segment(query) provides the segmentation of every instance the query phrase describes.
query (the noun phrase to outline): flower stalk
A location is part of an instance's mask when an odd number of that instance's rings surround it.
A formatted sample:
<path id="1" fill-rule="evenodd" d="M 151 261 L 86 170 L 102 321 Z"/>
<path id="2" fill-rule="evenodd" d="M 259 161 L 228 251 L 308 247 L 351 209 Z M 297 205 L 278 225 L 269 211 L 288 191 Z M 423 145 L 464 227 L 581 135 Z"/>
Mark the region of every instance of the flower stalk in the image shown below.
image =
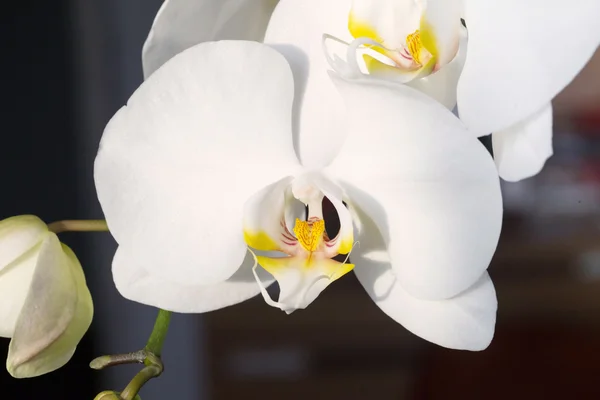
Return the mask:
<path id="1" fill-rule="evenodd" d="M 105 220 L 61 220 L 63 221 L 58 221 L 48 224 L 48 229 L 56 234 L 70 231 L 75 232 L 104 232 L 109 231 L 107 224 Z"/>
<path id="2" fill-rule="evenodd" d="M 153 330 L 149 338 L 145 348 L 146 351 L 160 358 L 162 352 L 162 348 L 164 343 L 170 322 L 171 312 L 160 309 L 156 318 Z"/>
<path id="3" fill-rule="evenodd" d="M 158 376 L 162 373 L 163 369 L 162 363 L 157 364 L 152 364 L 145 367 L 137 374 L 134 377 L 122 392 L 121 391 L 120 397 L 124 400 L 134 400 L 141 388 L 146 383 L 151 379 Z"/>
<path id="4" fill-rule="evenodd" d="M 171 316 L 171 312 L 159 309 L 154 326 L 146 345 L 143 349 L 135 352 L 123 354 L 101 356 L 93 360 L 90 364 L 91 368 L 98 370 L 117 365 L 137 363 L 144 364 L 144 368 L 134 376 L 127 386 L 119 395 L 121 400 L 134 400 L 141 389 L 150 379 L 160 376 L 164 368 L 161 358 L 163 344 L 167 334 Z"/>

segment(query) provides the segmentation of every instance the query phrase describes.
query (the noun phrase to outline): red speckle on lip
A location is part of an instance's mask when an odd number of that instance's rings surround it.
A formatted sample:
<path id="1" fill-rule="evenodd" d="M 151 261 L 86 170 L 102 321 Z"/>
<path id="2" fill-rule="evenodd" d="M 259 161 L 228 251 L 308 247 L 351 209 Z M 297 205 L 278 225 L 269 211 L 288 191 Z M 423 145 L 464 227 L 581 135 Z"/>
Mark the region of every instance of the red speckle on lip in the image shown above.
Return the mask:
<path id="1" fill-rule="evenodd" d="M 286 239 L 292 241 L 296 241 L 296 239 L 290 235 L 289 235 L 282 233 L 282 236 Z"/>
<path id="2" fill-rule="evenodd" d="M 413 61 L 413 59 L 409 52 L 404 48 L 399 53 L 400 56 L 410 61 Z"/>

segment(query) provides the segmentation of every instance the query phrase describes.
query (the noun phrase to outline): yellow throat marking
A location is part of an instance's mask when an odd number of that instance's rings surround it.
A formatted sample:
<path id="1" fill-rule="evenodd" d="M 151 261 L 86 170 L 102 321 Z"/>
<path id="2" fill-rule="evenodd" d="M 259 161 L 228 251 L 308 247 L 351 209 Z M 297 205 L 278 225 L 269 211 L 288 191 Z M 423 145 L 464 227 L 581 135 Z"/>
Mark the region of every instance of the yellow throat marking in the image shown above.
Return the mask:
<path id="1" fill-rule="evenodd" d="M 406 39 L 408 50 L 415 62 L 422 65 L 420 57 L 423 46 L 419 29 L 416 30 L 416 31 L 408 35 Z"/>
<path id="2" fill-rule="evenodd" d="M 324 220 L 320 219 L 310 223 L 306 221 L 302 221 L 297 218 L 293 231 L 298 241 L 304 249 L 310 252 L 316 251 L 323 238 L 325 230 L 325 224 Z"/>

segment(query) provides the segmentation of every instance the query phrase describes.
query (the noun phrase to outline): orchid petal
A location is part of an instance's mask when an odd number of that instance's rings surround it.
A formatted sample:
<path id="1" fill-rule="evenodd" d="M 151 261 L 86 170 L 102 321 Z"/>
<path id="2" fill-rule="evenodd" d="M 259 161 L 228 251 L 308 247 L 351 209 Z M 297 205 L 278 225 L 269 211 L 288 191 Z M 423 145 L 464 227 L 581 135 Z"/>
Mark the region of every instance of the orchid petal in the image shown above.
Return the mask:
<path id="1" fill-rule="evenodd" d="M 182 284 L 169 281 L 146 272 L 135 255 L 129 253 L 125 247 L 119 247 L 113 261 L 113 279 L 118 290 L 125 298 L 148 305 L 179 313 L 203 313 L 223 308 L 240 303 L 253 297 L 261 292 L 252 272 L 254 261 L 253 257 L 248 251 L 239 269 L 228 280 L 213 285 L 189 284 Z M 260 271 L 260 278 L 266 288 L 274 282 L 271 276 L 265 271 Z"/>
<path id="2" fill-rule="evenodd" d="M 367 37 L 377 41 L 387 48 L 394 49 L 399 49 L 406 46 L 406 37 L 419 28 L 423 10 L 421 6 L 418 2 L 410 0 L 380 0 L 375 3 L 371 0 L 352 0 L 352 5 L 348 20 L 348 27 L 351 33 L 354 38 Z"/>
<path id="3" fill-rule="evenodd" d="M 482 350 L 488 346 L 493 336 L 496 317 L 497 302 L 494 287 L 487 272 L 467 290 L 450 299 L 432 301 L 419 299 L 410 295 L 399 282 L 387 256 L 385 243 L 374 222 L 359 210 L 353 209 L 361 226 L 358 237 L 360 245 L 356 247 L 352 253 L 352 259 L 356 266 L 354 270 L 359 281 L 376 304 L 390 317 L 416 335 L 441 346 L 455 349 L 472 350 Z"/>
<path id="4" fill-rule="evenodd" d="M 452 349 L 479 351 L 488 347 L 493 337 L 496 318 L 497 303 L 494 286 L 487 272 L 468 289 L 452 298 L 441 300 L 424 300 L 411 296 L 396 279 L 393 269 L 382 266 L 377 262 L 364 261 L 358 257 L 355 272 L 360 282 L 377 305 L 390 317 L 416 335 L 435 344 Z"/>
<path id="5" fill-rule="evenodd" d="M 442 67 L 454 59 L 459 45 L 460 32 L 461 24 L 460 17 L 462 10 L 462 0 L 427 0 L 426 4 L 420 24 L 420 28 L 423 44 L 437 60 L 438 67 Z"/>
<path id="6" fill-rule="evenodd" d="M 114 268 L 143 268 L 143 271 L 121 272 L 127 276 L 146 273 L 154 278 L 184 285 L 208 285 L 225 281 L 239 268 L 246 254 L 243 232 L 243 211 L 245 201 L 262 188 L 286 176 L 293 175 L 298 163 L 294 153 L 290 131 L 293 94 L 292 75 L 284 58 L 272 49 L 259 43 L 222 41 L 201 44 L 180 53 L 149 77 L 132 96 L 129 101 L 112 119 L 105 130 L 95 165 L 95 179 L 99 198 L 110 229 L 118 243 L 138 261 L 134 265 L 119 264 Z"/>
<path id="7" fill-rule="evenodd" d="M 7 267 L 0 271 L 0 337 L 11 338 L 13 335 L 17 320 L 27 296 L 36 265 L 40 248 L 39 244 L 32 248 Z"/>
<path id="8" fill-rule="evenodd" d="M 294 141 L 297 152 L 304 167 L 317 169 L 330 163 L 338 152 L 345 137 L 344 108 L 338 93 L 333 86 L 327 74 L 328 65 L 322 49 L 323 34 L 327 33 L 347 41 L 352 39 L 347 29 L 348 15 L 350 8 L 350 0 L 305 0 L 299 1 L 282 0 L 273 14 L 265 36 L 265 42 L 275 48 L 286 57 L 292 68 L 296 90 L 296 97 L 294 105 Z"/>
<path id="9" fill-rule="evenodd" d="M 513 182 L 533 176 L 540 172 L 548 158 L 553 155 L 552 138 L 552 105 L 548 104 L 535 114 L 526 120 L 504 131 L 496 132 L 492 135 L 492 142 L 495 161 L 501 178 Z"/>
<path id="10" fill-rule="evenodd" d="M 333 206 L 340 223 L 339 231 L 335 237 L 330 237 L 330 241 L 327 244 L 327 249 L 326 254 L 331 258 L 339 254 L 350 254 L 354 245 L 354 230 L 352 216 L 348 209 L 343 202 L 343 190 L 337 184 L 333 183 L 331 179 L 320 174 L 313 174 L 311 177 L 316 185 Z"/>
<path id="11" fill-rule="evenodd" d="M 289 250 L 290 245 L 283 235 L 291 236 L 286 223 L 286 205 L 292 202 L 293 198 L 290 187 L 293 177 L 287 177 L 265 188 L 251 197 L 245 204 L 243 223 L 244 237 L 246 244 L 254 249 L 262 251 L 284 251 Z"/>
<path id="12" fill-rule="evenodd" d="M 5 219 L 0 222 L 0 271 L 6 267 L 40 243 L 44 235 L 48 230 L 47 225 L 37 217 L 30 215 L 22 215 Z"/>
<path id="13" fill-rule="evenodd" d="M 499 181 L 494 162 L 484 147 L 471 135 L 451 112 L 427 96 L 407 86 L 377 83 L 367 80 L 351 82 L 332 76 L 346 101 L 350 131 L 341 153 L 329 169 L 331 176 L 337 177 L 347 193 L 346 201 L 361 208 L 375 221 L 386 241 L 395 273 L 404 289 L 416 297 L 433 300 L 450 298 L 470 287 L 485 271 L 495 251 L 501 229 L 502 205 Z"/>
<path id="14" fill-rule="evenodd" d="M 478 351 L 486 349 L 493 338 L 496 319 L 497 303 L 494 286 L 487 272 L 469 288 L 452 298 L 441 300 L 424 300 L 411 296 L 396 280 L 395 274 L 391 268 L 385 269 L 381 268 L 376 264 L 362 263 L 361 268 L 355 268 L 355 272 L 360 282 L 378 306 L 390 317 L 416 335 L 428 341 L 447 348 L 463 350 Z M 382 291 L 386 291 L 388 295 L 381 295 Z"/>
<path id="15" fill-rule="evenodd" d="M 459 49 L 454 59 L 435 73 L 425 77 L 408 82 L 407 85 L 416 89 L 426 94 L 441 103 L 450 110 L 455 108 L 457 101 L 457 84 L 463 68 L 467 52 L 467 33 L 464 27 L 461 31 Z"/>
<path id="16" fill-rule="evenodd" d="M 596 0 L 580 0 L 574 3 L 557 0 L 465 0 L 465 17 L 469 35 L 468 54 L 458 88 L 458 105 L 460 117 L 470 129 L 479 136 L 506 129 L 540 110 L 572 80 L 590 59 L 600 43 L 600 25 L 597 20 L 600 13 L 600 2 Z"/>
<path id="17" fill-rule="evenodd" d="M 41 246 L 30 289 L 18 319 L 10 345 L 7 361 L 7 369 L 12 376 L 20 378 L 38 376 L 55 370 L 63 366 L 72 356 L 77 345 L 91 324 L 93 309 L 92 300 L 79 262 L 72 251 L 66 246 L 62 246 L 54 233 L 48 233 Z"/>
<path id="18" fill-rule="evenodd" d="M 142 57 L 145 77 L 150 75 L 172 57 L 186 49 L 200 43 L 217 40 L 227 40 L 238 39 L 256 41 L 262 41 L 269 19 L 279 0 L 165 0 L 157 14 L 148 37 L 144 45 Z"/>

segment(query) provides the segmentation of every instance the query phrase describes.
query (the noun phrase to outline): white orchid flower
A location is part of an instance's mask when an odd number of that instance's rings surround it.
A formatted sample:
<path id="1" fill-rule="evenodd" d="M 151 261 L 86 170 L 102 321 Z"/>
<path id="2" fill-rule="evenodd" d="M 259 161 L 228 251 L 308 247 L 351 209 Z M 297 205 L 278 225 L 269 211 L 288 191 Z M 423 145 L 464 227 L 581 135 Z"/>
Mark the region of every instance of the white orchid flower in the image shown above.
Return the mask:
<path id="1" fill-rule="evenodd" d="M 7 369 L 11 375 L 18 378 L 33 377 L 53 371 L 61 367 L 69 361 L 82 337 L 89 327 L 92 319 L 93 309 L 92 301 L 81 266 L 74 253 L 65 245 L 60 243 L 56 235 L 48 230 L 48 226 L 35 216 L 17 216 L 0 221 L 0 337 L 11 338 L 7 361 Z"/>
<path id="2" fill-rule="evenodd" d="M 106 127 L 95 164 L 96 189 L 110 229 L 119 245 L 112 267 L 116 287 L 125 298 L 173 311 L 190 313 L 210 311 L 238 303 L 261 293 L 268 304 L 288 312 L 307 307 L 329 284 L 352 270 L 376 304 L 388 315 L 419 336 L 445 347 L 475 350 L 486 348 L 493 336 L 496 308 L 495 292 L 486 269 L 495 250 L 501 226 L 502 208 L 499 183 L 494 163 L 480 143 L 451 112 L 418 91 L 402 85 L 347 81 L 337 76 L 332 77 L 347 102 L 347 132 L 299 139 L 317 141 L 306 148 L 332 147 L 339 155 L 324 168 L 314 168 L 298 161 L 293 148 L 294 83 L 289 64 L 278 51 L 257 42 L 225 41 L 200 44 L 178 54 L 148 77 Z M 272 299 L 265 289 L 275 278 L 280 286 L 279 299 Z M 319 151 L 311 157 L 319 164 L 327 164 L 328 154 Z M 335 212 L 327 219 L 322 205 L 330 205 Z"/>
<path id="3" fill-rule="evenodd" d="M 577 74 L 593 55 L 600 43 L 600 27 L 596 21 L 600 11 L 600 3 L 596 0 L 582 0 L 572 4 L 564 1 L 475 0 L 352 0 L 348 29 L 357 41 L 368 39 L 376 43 L 374 48 L 385 54 L 392 63 L 383 63 L 368 55 L 364 56 L 370 73 L 389 79 L 410 80 L 440 70 L 428 78 L 413 80 L 414 85 L 451 107 L 457 102 L 460 117 L 470 130 L 479 136 L 491 133 L 495 158 L 501 177 L 512 182 L 537 174 L 552 154 L 552 112 L 551 101 Z M 462 15 L 468 29 L 468 42 L 463 38 L 461 47 L 467 47 L 460 53 L 461 26 L 459 20 Z M 339 13 L 344 13 L 350 1 L 336 1 Z M 565 56 L 557 56 L 557 49 L 565 49 Z M 293 1 L 289 1 L 288 12 L 293 12 Z"/>
<path id="4" fill-rule="evenodd" d="M 596 22 L 600 11 L 600 2 L 596 0 L 580 0 L 575 3 L 552 0 L 280 0 L 274 13 L 275 1 L 235 0 L 167 0 L 158 14 L 145 47 L 144 63 L 147 74 L 181 50 L 203 41 L 221 39 L 238 39 L 261 40 L 274 45 L 286 56 L 294 71 L 297 91 L 302 92 L 305 101 L 297 103 L 296 131 L 301 131 L 300 137 L 321 136 L 344 125 L 344 109 L 326 73 L 327 68 L 320 45 L 324 33 L 354 46 L 366 45 L 366 52 L 355 52 L 362 68 L 381 78 L 406 83 L 428 94 L 452 109 L 458 103 L 459 116 L 474 135 L 481 136 L 492 133 L 494 156 L 501 178 L 516 181 L 537 174 L 552 154 L 552 114 L 551 101 L 579 72 L 596 50 L 600 41 L 600 25 Z M 301 159 L 309 164 L 316 150 L 299 143 Z M 331 104 L 326 110 L 318 106 L 317 98 Z M 461 16 L 467 22 L 468 40 L 460 21 Z M 332 156 L 330 149 L 324 147 L 319 150 Z M 356 59 L 347 60 L 352 66 Z"/>

